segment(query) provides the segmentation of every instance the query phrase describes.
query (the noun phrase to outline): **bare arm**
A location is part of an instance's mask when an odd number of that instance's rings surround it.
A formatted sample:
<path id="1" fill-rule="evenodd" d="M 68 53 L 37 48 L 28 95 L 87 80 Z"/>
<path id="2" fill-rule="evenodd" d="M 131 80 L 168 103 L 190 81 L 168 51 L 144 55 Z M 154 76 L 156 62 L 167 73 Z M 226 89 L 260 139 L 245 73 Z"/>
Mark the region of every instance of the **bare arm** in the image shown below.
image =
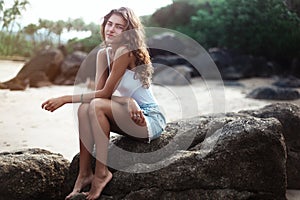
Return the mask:
<path id="1" fill-rule="evenodd" d="M 111 97 L 123 75 L 124 75 L 126 69 L 130 62 L 129 52 L 122 47 L 118 49 L 115 54 L 114 62 L 110 73 L 106 80 L 103 81 L 103 74 L 101 77 L 101 68 L 99 73 L 98 71 L 97 79 L 99 79 L 99 83 L 97 83 L 96 90 L 92 92 L 79 95 L 68 95 L 56 98 L 50 99 L 46 101 L 42 104 L 42 108 L 52 112 L 63 105 L 67 103 L 72 103 L 89 102 L 95 98 L 111 98 Z M 100 52 L 100 59 L 102 55 Z M 105 69 L 104 66 L 102 69 Z"/>
<path id="2" fill-rule="evenodd" d="M 104 49 L 102 49 L 98 51 L 96 61 L 96 70 L 95 81 L 96 85 L 95 86 L 95 90 L 100 90 L 103 88 L 108 77 L 108 66 L 106 54 L 106 50 Z"/>

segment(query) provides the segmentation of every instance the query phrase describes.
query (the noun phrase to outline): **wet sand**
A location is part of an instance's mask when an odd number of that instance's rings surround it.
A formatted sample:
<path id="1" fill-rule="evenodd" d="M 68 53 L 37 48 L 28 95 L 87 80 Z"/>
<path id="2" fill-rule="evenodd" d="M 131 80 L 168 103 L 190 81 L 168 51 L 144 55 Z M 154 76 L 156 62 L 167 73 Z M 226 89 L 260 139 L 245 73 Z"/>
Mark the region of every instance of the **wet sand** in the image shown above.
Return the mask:
<path id="1" fill-rule="evenodd" d="M 78 134 L 76 118 L 76 110 L 72 104 L 66 105 L 52 113 L 46 111 L 41 108 L 41 103 L 51 97 L 56 97 L 62 95 L 71 94 L 75 91 L 73 86 L 52 86 L 40 88 L 28 88 L 24 91 L 18 91 L 0 90 L 0 152 L 28 148 L 43 148 L 62 155 L 70 161 L 79 151 L 78 140 Z M 241 110 L 260 108 L 275 101 L 270 101 L 250 99 L 246 98 L 246 94 L 256 87 L 264 85 L 269 85 L 274 82 L 274 78 L 264 79 L 259 78 L 247 79 L 239 81 L 243 86 L 223 86 L 219 82 L 213 81 L 203 81 L 200 77 L 192 80 L 191 86 L 163 86 L 153 85 L 153 91 L 169 122 L 185 117 L 191 117 L 197 115 L 222 112 L 235 112 Z M 0 82 L 8 80 L 16 75 L 23 65 L 23 62 L 8 61 L 0 60 Z M 300 191 L 296 190 L 289 190 L 287 194 L 289 200 L 293 200 L 300 199 Z M 290 102 L 300 105 L 300 100 Z M 79 88 L 83 89 L 84 85 L 80 85 Z"/>

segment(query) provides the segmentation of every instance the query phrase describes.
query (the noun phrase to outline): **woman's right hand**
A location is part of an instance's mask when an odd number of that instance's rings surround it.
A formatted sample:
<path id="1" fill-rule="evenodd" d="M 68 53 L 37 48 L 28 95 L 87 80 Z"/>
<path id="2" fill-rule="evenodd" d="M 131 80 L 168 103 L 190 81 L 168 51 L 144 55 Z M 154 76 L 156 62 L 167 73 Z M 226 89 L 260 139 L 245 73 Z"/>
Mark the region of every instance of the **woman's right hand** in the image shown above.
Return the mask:
<path id="1" fill-rule="evenodd" d="M 46 101 L 42 104 L 42 108 L 48 111 L 52 112 L 54 111 L 65 104 L 67 103 L 65 102 L 67 102 L 65 97 L 63 95 L 62 97 L 54 98 L 50 99 Z"/>

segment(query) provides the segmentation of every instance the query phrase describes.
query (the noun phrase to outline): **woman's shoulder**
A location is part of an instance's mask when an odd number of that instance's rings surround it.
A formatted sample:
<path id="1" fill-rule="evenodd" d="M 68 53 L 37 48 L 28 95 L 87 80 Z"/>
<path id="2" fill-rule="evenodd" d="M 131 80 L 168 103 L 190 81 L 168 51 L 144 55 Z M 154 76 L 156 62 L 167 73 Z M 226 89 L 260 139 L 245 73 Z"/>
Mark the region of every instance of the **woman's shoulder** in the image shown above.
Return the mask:
<path id="1" fill-rule="evenodd" d="M 123 54 L 131 52 L 130 51 L 128 47 L 124 45 L 120 46 L 116 49 L 116 54 Z"/>
<path id="2" fill-rule="evenodd" d="M 97 53 L 97 57 L 101 57 L 106 56 L 106 51 L 105 50 L 107 49 L 104 48 L 100 48 Z"/>
<path id="3" fill-rule="evenodd" d="M 115 54 L 115 58 L 117 58 L 121 56 L 126 57 L 129 59 L 133 59 L 131 57 L 132 54 L 130 50 L 127 46 L 121 45 L 123 46 L 120 46 L 116 49 Z M 123 56 L 124 55 L 126 56 Z"/>

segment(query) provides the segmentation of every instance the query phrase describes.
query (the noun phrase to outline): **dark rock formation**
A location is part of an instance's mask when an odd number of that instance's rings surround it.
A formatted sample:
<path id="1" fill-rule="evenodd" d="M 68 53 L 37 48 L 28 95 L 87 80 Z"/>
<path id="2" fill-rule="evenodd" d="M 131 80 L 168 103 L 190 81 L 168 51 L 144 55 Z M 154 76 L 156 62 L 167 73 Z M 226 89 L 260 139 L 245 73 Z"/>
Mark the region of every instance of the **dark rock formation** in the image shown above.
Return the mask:
<path id="1" fill-rule="evenodd" d="M 56 78 L 54 81 L 55 84 L 62 85 L 73 85 L 75 82 L 76 76 L 79 69 L 83 61 L 87 56 L 87 54 L 83 52 L 80 51 L 76 51 L 66 57 L 63 62 L 60 68 L 61 68 L 61 72 Z"/>
<path id="2" fill-rule="evenodd" d="M 224 80 L 238 80 L 243 78 L 258 77 L 268 77 L 278 72 L 277 68 L 276 70 L 277 65 L 267 61 L 267 59 L 260 57 L 256 57 L 249 55 L 245 55 L 225 49 L 214 48 L 209 49 L 209 53 L 211 57 L 217 66 Z"/>
<path id="3" fill-rule="evenodd" d="M 292 100 L 299 99 L 300 97 L 299 91 L 287 88 L 269 87 L 258 87 L 252 91 L 246 96 L 249 98 L 258 99 L 277 100 Z"/>
<path id="4" fill-rule="evenodd" d="M 59 154 L 55 154 L 45 150 L 37 149 L 29 149 L 12 152 L 4 152 L 0 153 L 0 199 L 7 200 L 33 200 L 35 199 L 52 200 L 60 197 L 63 180 L 69 166 L 69 161 L 63 158 L 63 156 Z"/>
<path id="5" fill-rule="evenodd" d="M 19 73 L 12 79 L 3 83 L 0 83 L 0 89 L 21 90 L 25 90 L 27 86 L 32 87 L 39 87 L 48 86 L 53 84 L 62 85 L 71 85 L 80 83 L 85 82 L 88 78 L 92 81 L 95 77 L 96 69 L 96 57 L 99 47 L 97 47 L 88 55 L 84 52 L 80 51 L 76 51 L 71 54 L 65 56 L 61 50 L 57 49 L 50 49 L 44 50 L 40 52 L 23 66 Z"/>
<path id="6" fill-rule="evenodd" d="M 185 51 L 184 45 L 182 41 L 182 40 L 177 37 L 176 37 L 174 33 L 169 33 L 167 32 L 162 34 L 156 35 L 148 39 L 147 44 L 147 45 L 149 48 L 149 52 L 151 57 L 154 57 L 158 55 L 174 55 L 174 52 L 181 52 Z"/>
<path id="7" fill-rule="evenodd" d="M 39 87 L 44 86 L 51 85 L 54 80 L 60 72 L 60 66 L 63 61 L 64 57 L 61 51 L 57 49 L 47 49 L 49 50 L 44 50 L 40 52 L 23 66 L 23 67 L 16 76 L 12 79 L 6 82 L 2 83 L 5 87 L 1 89 L 24 90 L 28 84 L 31 87 Z"/>
<path id="8" fill-rule="evenodd" d="M 292 104 L 286 103 L 278 103 L 270 105 L 258 110 L 247 111 L 243 111 L 242 113 L 251 115 L 256 117 L 263 118 L 268 118 L 273 117 L 278 119 L 281 123 L 283 127 L 283 133 L 285 140 L 287 148 L 287 172 L 288 182 L 287 187 L 290 189 L 300 189 L 300 130 L 300 107 Z"/>
<path id="9" fill-rule="evenodd" d="M 273 118 L 267 119 L 262 119 L 243 114 L 227 114 L 226 116 L 222 115 L 204 116 L 181 120 L 177 122 L 169 123 L 162 137 L 148 144 L 137 142 L 124 137 L 119 137 L 112 141 L 115 146 L 110 146 L 109 165 L 117 166 L 119 170 L 113 170 L 113 179 L 104 190 L 103 194 L 114 199 L 138 199 L 145 196 L 149 199 L 224 199 L 285 199 L 286 177 L 286 169 L 285 165 L 286 159 L 285 143 L 282 134 L 282 127 L 278 120 Z M 75 157 L 71 164 L 71 170 L 65 180 L 66 195 L 72 189 L 77 173 L 78 157 Z M 125 156 L 121 154 L 113 153 L 116 146 L 126 151 L 140 153 L 135 156 Z M 172 146 L 158 153 L 156 157 L 149 156 L 143 152 L 152 153 L 168 146 Z M 131 172 L 142 172 L 146 168 L 149 173 L 128 173 Z"/>
<path id="10" fill-rule="evenodd" d="M 272 84 L 279 87 L 288 88 L 300 88 L 300 79 L 293 76 L 288 76 L 290 77 L 281 78 Z"/>
<path id="11" fill-rule="evenodd" d="M 299 135 L 300 125 L 300 107 L 289 103 L 278 103 L 270 105 L 258 110 L 251 110 L 234 113 L 220 114 L 200 116 L 169 123 L 161 137 L 148 144 L 140 142 L 121 136 L 112 138 L 109 148 L 108 165 L 113 174 L 113 179 L 105 188 L 100 199 L 196 199 L 217 199 L 240 200 L 244 199 L 277 200 L 285 200 L 286 188 L 293 189 L 300 189 L 300 175 L 300 139 Z M 75 156 L 67 172 L 68 162 L 59 155 L 42 150 L 31 149 L 26 151 L 0 153 L 0 198 L 13 200 L 61 199 L 71 191 L 77 176 L 79 163 L 79 155 Z M 72 199 L 86 199 L 82 193 Z M 89 190 L 88 186 L 84 191 Z"/>
<path id="12" fill-rule="evenodd" d="M 168 67 L 161 67 L 163 68 L 162 70 L 160 69 L 158 73 L 156 69 L 156 74 L 155 72 L 153 78 L 153 82 L 154 84 L 163 85 L 187 85 L 191 83 L 191 74 L 192 70 L 188 67 L 184 65 L 176 65 L 178 66 Z"/>

